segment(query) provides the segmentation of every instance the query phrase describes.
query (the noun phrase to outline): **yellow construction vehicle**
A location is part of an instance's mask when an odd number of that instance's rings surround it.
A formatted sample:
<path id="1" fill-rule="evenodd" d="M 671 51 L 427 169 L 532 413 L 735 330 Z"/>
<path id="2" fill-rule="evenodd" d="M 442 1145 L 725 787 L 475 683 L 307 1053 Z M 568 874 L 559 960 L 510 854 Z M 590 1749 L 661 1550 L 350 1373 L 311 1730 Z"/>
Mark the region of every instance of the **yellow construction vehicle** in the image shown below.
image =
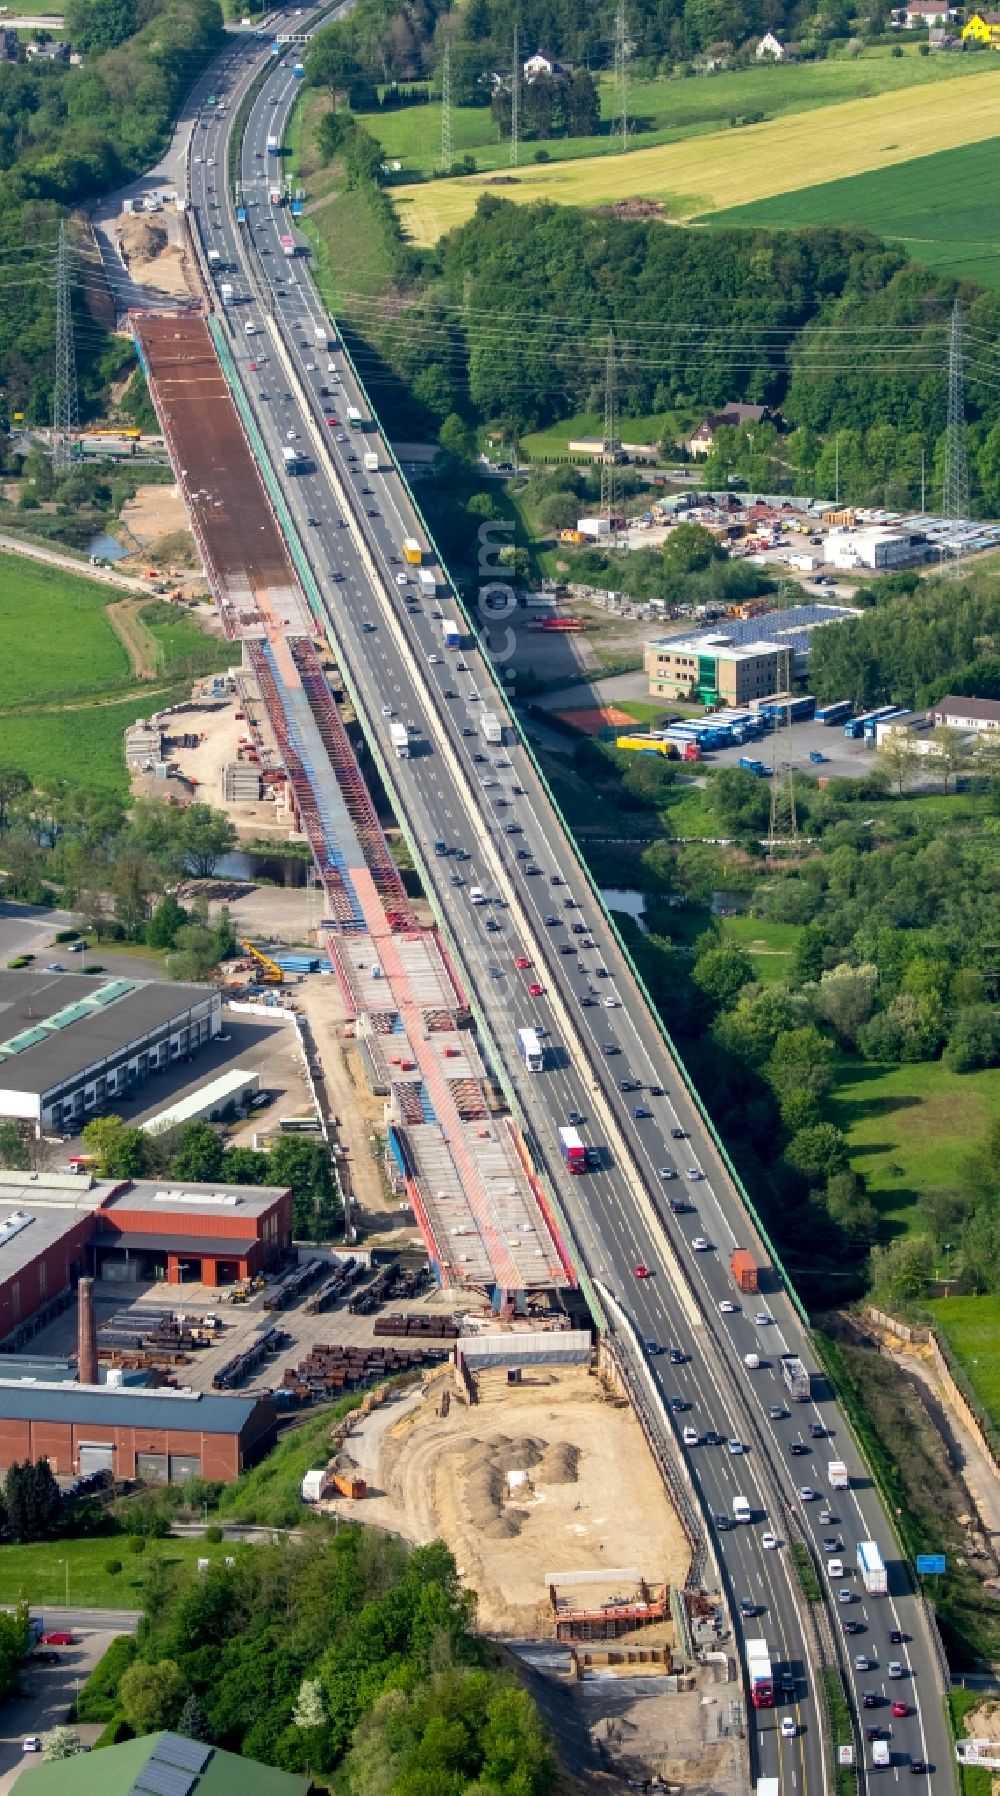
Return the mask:
<path id="1" fill-rule="evenodd" d="M 261 970 L 261 976 L 264 982 L 279 985 L 283 983 L 284 975 L 280 966 L 272 959 L 246 939 L 240 942 L 241 948 L 258 964 Z"/>

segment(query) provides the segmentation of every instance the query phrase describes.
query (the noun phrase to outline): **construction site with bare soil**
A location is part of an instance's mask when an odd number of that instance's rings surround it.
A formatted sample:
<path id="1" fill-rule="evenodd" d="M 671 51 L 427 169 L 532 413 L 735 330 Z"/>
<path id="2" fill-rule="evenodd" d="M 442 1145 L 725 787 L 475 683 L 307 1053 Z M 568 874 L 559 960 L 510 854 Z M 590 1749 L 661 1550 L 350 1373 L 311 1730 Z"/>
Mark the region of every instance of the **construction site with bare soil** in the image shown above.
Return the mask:
<path id="1" fill-rule="evenodd" d="M 449 1390 L 449 1374 L 431 1382 L 426 1396 L 375 1412 L 350 1435 L 349 1450 L 368 1483 L 365 1518 L 419 1543 L 443 1537 L 455 1555 L 463 1580 L 478 1593 L 479 1623 L 487 1632 L 505 1637 L 555 1638 L 563 1611 L 607 1606 L 644 1586 L 655 1609 L 671 1585 L 684 1586 L 691 1551 L 631 1409 L 586 1366 L 526 1366 L 512 1384 L 505 1368 L 477 1371 L 468 1383 L 474 1403 Z M 674 1634 L 668 1606 L 664 1621 L 643 1630 L 643 1645 L 671 1643 Z"/>
<path id="2" fill-rule="evenodd" d="M 694 1665 L 677 1633 L 675 1603 L 688 1575 L 691 1549 L 632 1410 L 612 1385 L 588 1365 L 539 1364 L 474 1370 L 461 1380 L 445 1365 L 352 1422 L 338 1458 L 342 1471 L 368 1487 L 363 1506 L 333 1494 L 318 1505 L 329 1513 L 365 1520 L 417 1544 L 442 1538 L 453 1552 L 462 1582 L 477 1595 L 477 1627 L 511 1648 L 530 1671 L 534 1693 L 562 1739 L 578 1734 L 582 1748 L 622 1776 L 695 1786 L 736 1793 L 742 1788 L 740 1723 L 725 1650 L 710 1651 L 719 1621 L 708 1603 L 692 1624 L 710 1650 Z"/>

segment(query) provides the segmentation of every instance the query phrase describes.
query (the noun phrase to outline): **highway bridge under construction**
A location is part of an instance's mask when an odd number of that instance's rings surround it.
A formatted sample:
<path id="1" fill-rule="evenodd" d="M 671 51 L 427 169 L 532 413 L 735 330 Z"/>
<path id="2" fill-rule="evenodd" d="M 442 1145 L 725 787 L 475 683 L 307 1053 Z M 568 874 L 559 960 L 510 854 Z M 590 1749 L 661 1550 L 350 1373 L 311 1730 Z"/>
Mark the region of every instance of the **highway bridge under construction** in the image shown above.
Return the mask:
<path id="1" fill-rule="evenodd" d="M 520 1131 L 495 1092 L 481 1058 L 465 992 L 437 929 L 419 923 L 392 856 L 313 640 L 325 633 L 304 595 L 205 318 L 192 310 L 171 315 L 132 313 L 131 323 L 154 405 L 182 488 L 209 581 L 228 638 L 242 643 L 244 666 L 254 677 L 287 773 L 295 818 L 313 853 L 325 894 L 324 944 L 354 1022 L 373 1087 L 387 1096 L 389 1178 L 414 1209 L 435 1273 L 443 1284 L 485 1290 L 499 1309 L 514 1303 L 522 1294 L 570 1287 L 577 1281 Z"/>

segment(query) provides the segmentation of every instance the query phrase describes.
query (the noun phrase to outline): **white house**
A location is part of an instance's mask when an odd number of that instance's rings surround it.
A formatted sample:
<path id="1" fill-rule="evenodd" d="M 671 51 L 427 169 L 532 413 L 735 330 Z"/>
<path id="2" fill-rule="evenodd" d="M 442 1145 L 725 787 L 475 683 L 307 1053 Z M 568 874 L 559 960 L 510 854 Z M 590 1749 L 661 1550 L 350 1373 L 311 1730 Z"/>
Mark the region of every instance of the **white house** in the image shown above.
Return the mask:
<path id="1" fill-rule="evenodd" d="M 935 723 L 979 734 L 991 733 L 1000 731 L 1000 701 L 946 695 L 933 706 L 932 714 Z"/>
<path id="2" fill-rule="evenodd" d="M 545 76 L 557 78 L 566 72 L 563 64 L 539 51 L 527 59 L 522 66 L 522 72 L 525 80 L 529 82 L 539 76 Z"/>
<path id="3" fill-rule="evenodd" d="M 755 55 L 758 60 L 768 59 L 779 62 L 798 60 L 798 45 L 783 43 L 770 29 L 762 37 L 756 46 Z"/>
<path id="4" fill-rule="evenodd" d="M 920 26 L 937 29 L 945 27 L 957 19 L 957 8 L 947 4 L 947 0 L 907 0 L 907 4 L 893 9 L 892 16 L 892 23 L 895 28 L 910 29 Z"/>

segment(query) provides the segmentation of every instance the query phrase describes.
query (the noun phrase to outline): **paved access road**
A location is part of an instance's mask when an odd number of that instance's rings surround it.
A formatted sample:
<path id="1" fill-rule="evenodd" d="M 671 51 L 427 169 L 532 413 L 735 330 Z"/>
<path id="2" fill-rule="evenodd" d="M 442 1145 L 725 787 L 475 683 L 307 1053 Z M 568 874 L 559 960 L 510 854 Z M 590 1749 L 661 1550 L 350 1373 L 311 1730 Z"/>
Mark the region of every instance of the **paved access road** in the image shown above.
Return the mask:
<path id="1" fill-rule="evenodd" d="M 52 1607 L 42 1611 L 46 1629 L 69 1630 L 74 1634 L 74 1644 L 50 1650 L 58 1653 L 58 1661 L 49 1665 L 30 1659 L 19 1674 L 19 1692 L 4 1704 L 0 1713 L 0 1796 L 5 1796 L 21 1771 L 41 1763 L 40 1755 L 23 1751 L 23 1738 L 41 1734 L 65 1722 L 75 1697 L 116 1634 L 135 1633 L 140 1614 L 134 1611 L 108 1611 Z M 90 1746 L 101 1730 L 99 1725 L 79 1727 L 81 1739 Z"/>
<path id="2" fill-rule="evenodd" d="M 483 709 L 503 710 L 490 673 L 470 640 L 456 654 L 441 646 L 441 615 L 458 616 L 441 586 L 434 600 L 421 596 L 400 555 L 403 536 L 419 534 L 405 489 L 382 448 L 378 473 L 364 471 L 363 452 L 379 443 L 376 428 L 348 429 L 347 405 L 370 417 L 315 294 L 303 256 L 285 259 L 278 238 L 290 228 L 286 212 L 268 204 L 268 135 L 281 137 L 299 86 L 292 69 L 298 50 L 275 64 L 253 107 L 243 143 L 241 182 L 249 222 L 239 227 L 223 178 L 229 121 L 207 111 L 194 123 L 190 196 L 205 244 L 227 266 L 237 302 L 227 314 L 238 371 L 328 612 L 332 636 L 357 694 L 365 727 L 388 758 L 388 722 L 397 717 L 412 726 L 417 742 L 408 762 L 389 762 L 398 807 L 412 842 L 423 845 L 427 879 L 477 1005 L 567 1215 L 580 1265 L 618 1301 L 634 1326 L 638 1351 L 661 1396 L 690 1406 L 674 1413 L 678 1453 L 696 1490 L 729 1591 L 757 1611 L 739 1625 L 768 1641 L 774 1668 L 792 1673 L 790 1695 L 754 1717 L 754 1773 L 780 1776 L 783 1790 L 818 1792 L 825 1788 L 815 1692 L 809 1675 L 803 1616 L 787 1542 L 797 1528 L 826 1565 L 825 1540 L 842 1542 L 844 1605 L 831 1590 L 830 1618 L 862 1719 L 889 1727 L 889 1697 L 899 1689 L 914 1712 L 892 1724 L 892 1775 L 915 1790 L 954 1788 L 933 1649 L 901 1566 L 890 1567 L 890 1597 L 868 1600 L 853 1570 L 858 1540 L 875 1539 L 891 1558 L 891 1531 L 841 1416 L 818 1379 L 809 1403 L 786 1405 L 777 1360 L 786 1349 L 811 1362 L 808 1339 L 791 1302 L 775 1281 L 760 1301 L 740 1299 L 727 1272 L 730 1249 L 754 1242 L 741 1200 L 629 971 L 526 753 L 508 727 L 502 749 L 484 743 Z M 599 1150 L 600 1167 L 575 1180 L 563 1176 L 555 1134 L 576 1112 L 584 1139 Z M 546 1070 L 528 1075 L 516 1054 L 516 1029 L 532 1024 L 545 1031 Z M 830 1497 L 825 1468 L 834 1457 L 848 1462 L 853 1489 Z M 287 476 L 280 451 L 291 444 L 306 452 L 311 471 Z M 721 1529 L 738 1495 L 750 1501 L 752 1524 Z M 908 1778 L 908 1764 L 919 1757 L 936 1767 L 932 1777 Z M 689 1207 L 674 1216 L 665 1200 L 679 1191 Z M 702 1444 L 683 1447 L 683 1427 L 696 1430 Z M 905 1666 L 898 1684 L 886 1672 L 893 1657 Z M 874 1713 L 860 1710 L 866 1689 L 877 1697 Z M 490 902 L 472 905 L 472 887 L 480 885 Z M 785 1716 L 796 1723 L 793 1738 L 778 1732 Z M 751 1372 L 744 1357 L 755 1352 L 763 1363 Z M 677 1365 L 656 1346 L 684 1354 Z M 842 1619 L 860 1628 L 845 1640 Z M 622 1094 L 628 1076 L 642 1089 Z M 872 1669 L 853 1669 L 862 1652 Z M 781 1544 L 763 1546 L 767 1529 Z M 892 1627 L 905 1637 L 890 1648 Z"/>

